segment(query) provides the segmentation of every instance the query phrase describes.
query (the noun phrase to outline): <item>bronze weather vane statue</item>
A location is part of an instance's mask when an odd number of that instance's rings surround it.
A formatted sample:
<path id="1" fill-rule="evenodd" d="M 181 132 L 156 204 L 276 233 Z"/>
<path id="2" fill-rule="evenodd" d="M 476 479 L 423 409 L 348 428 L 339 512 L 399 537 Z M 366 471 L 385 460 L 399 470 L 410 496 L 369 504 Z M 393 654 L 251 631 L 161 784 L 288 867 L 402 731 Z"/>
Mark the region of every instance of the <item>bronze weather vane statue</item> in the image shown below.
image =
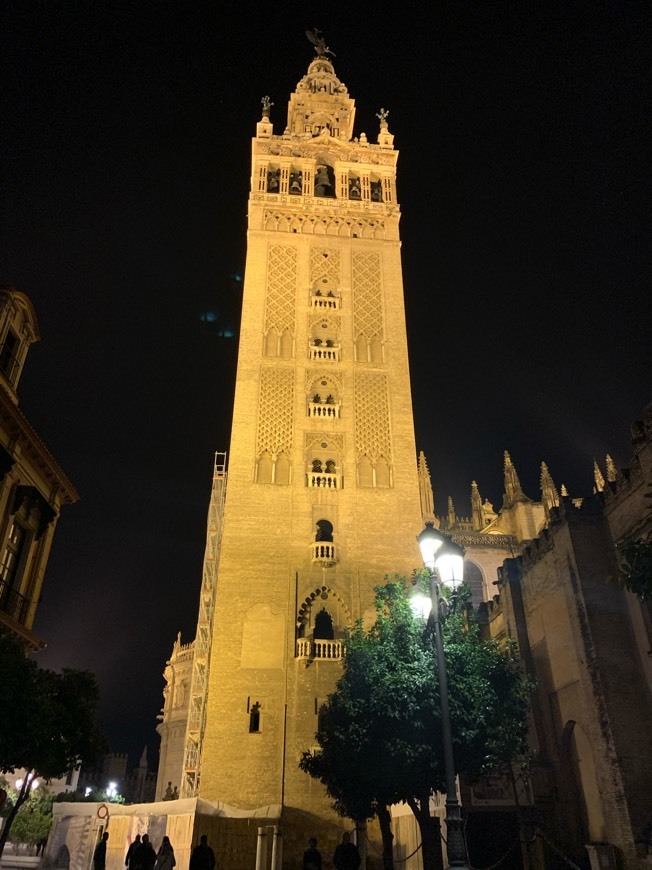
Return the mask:
<path id="1" fill-rule="evenodd" d="M 328 53 L 335 58 L 335 54 L 327 47 L 321 30 L 317 28 L 313 28 L 313 30 L 306 30 L 305 32 L 308 39 L 314 46 L 318 57 L 325 57 Z"/>

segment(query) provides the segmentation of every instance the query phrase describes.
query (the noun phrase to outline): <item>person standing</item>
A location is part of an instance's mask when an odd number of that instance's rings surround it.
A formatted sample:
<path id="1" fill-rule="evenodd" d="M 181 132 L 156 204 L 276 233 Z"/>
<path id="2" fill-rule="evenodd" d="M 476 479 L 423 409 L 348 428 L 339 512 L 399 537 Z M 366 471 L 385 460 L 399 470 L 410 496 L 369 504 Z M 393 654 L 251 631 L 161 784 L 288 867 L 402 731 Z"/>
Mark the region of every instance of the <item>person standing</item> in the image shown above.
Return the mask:
<path id="1" fill-rule="evenodd" d="M 94 870 L 105 870 L 106 866 L 106 860 L 107 842 L 110 834 L 106 831 L 101 835 L 103 836 L 96 846 L 93 855 L 93 862 Z"/>
<path id="2" fill-rule="evenodd" d="M 136 850 L 140 844 L 141 840 L 140 834 L 137 834 L 134 839 L 129 846 L 125 858 L 125 866 L 130 870 L 134 870 L 135 865 L 134 862 L 134 854 Z"/>
<path id="3" fill-rule="evenodd" d="M 132 857 L 133 867 L 137 870 L 153 870 L 156 859 L 156 854 L 150 842 L 147 834 L 143 834 L 140 845 L 135 849 Z"/>
<path id="4" fill-rule="evenodd" d="M 341 843 L 336 847 L 333 858 L 333 862 L 336 870 L 358 870 L 361 860 L 357 846 L 351 842 L 350 833 L 345 831 L 342 836 Z"/>
<path id="5" fill-rule="evenodd" d="M 322 860 L 321 855 L 317 848 L 317 841 L 314 837 L 309 839 L 308 848 L 304 853 L 303 860 L 303 870 L 322 870 Z"/>
<path id="6" fill-rule="evenodd" d="M 191 855 L 189 865 L 189 870 L 214 870 L 216 861 L 213 849 L 208 844 L 206 835 L 200 836 L 200 843 L 194 849 Z"/>
<path id="7" fill-rule="evenodd" d="M 154 870 L 172 870 L 176 864 L 176 861 L 173 848 L 168 837 L 164 835 L 161 846 L 157 854 L 154 866 Z"/>

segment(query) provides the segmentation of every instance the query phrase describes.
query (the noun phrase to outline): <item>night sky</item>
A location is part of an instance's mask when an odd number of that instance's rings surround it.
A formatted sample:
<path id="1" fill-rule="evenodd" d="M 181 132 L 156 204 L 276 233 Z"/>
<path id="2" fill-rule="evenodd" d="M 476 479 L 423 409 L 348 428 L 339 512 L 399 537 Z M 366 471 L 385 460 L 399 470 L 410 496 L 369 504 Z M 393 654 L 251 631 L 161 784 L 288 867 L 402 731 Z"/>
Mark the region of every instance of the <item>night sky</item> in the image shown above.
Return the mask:
<path id="1" fill-rule="evenodd" d="M 498 509 L 502 496 L 502 453 L 509 449 L 527 494 L 538 499 L 541 460 L 574 497 L 591 493 L 593 458 L 609 452 L 621 468 L 631 459 L 628 427 L 651 398 L 649 353 L 650 221 L 650 5 L 645 2 L 455 2 L 398 6 L 395 16 L 373 4 L 7 1 L 2 6 L 2 210 L 0 279 L 31 296 L 43 338 L 32 348 L 19 390 L 22 408 L 80 492 L 81 502 L 62 511 L 35 627 L 49 646 L 38 657 L 42 666 L 88 668 L 96 673 L 102 689 L 102 722 L 115 751 L 128 751 L 134 764 L 144 745 L 157 756 L 156 716 L 162 704 L 162 671 L 178 630 L 186 643 L 194 637 L 214 451 L 228 450 L 244 258 L 250 150 L 263 94 L 272 96 L 275 133 L 284 131 L 288 99 L 315 53 L 303 31 L 318 26 L 335 54 L 335 70 L 357 102 L 356 131 L 376 140 L 379 107 L 385 107 L 400 155 L 398 176 L 405 288 L 417 444 L 428 456 L 439 514 L 452 494 L 459 514 L 468 515 L 471 479 Z"/>

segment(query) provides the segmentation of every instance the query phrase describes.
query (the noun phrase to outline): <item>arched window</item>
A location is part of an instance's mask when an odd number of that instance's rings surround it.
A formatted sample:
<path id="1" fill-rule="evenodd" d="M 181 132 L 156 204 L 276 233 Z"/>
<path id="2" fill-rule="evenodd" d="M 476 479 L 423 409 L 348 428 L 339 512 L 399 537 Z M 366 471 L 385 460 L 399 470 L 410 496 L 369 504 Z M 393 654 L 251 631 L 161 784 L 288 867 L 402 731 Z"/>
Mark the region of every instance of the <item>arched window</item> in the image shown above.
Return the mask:
<path id="1" fill-rule="evenodd" d="M 333 542 L 333 525 L 328 520 L 322 519 L 316 522 L 317 529 L 315 539 L 316 543 L 322 541 L 327 542 Z"/>
<path id="2" fill-rule="evenodd" d="M 279 193 L 280 189 L 280 168 L 276 167 L 270 166 L 267 175 L 267 192 L 272 193 Z"/>
<path id="3" fill-rule="evenodd" d="M 250 707 L 249 718 L 249 733 L 258 733 L 261 729 L 261 706 L 260 702 L 256 702 Z"/>
<path id="4" fill-rule="evenodd" d="M 379 487 L 386 488 L 390 486 L 390 472 L 387 460 L 383 457 L 379 457 L 375 464 L 376 480 L 376 486 Z"/>
<path id="5" fill-rule="evenodd" d="M 313 635 L 314 639 L 330 640 L 334 639 L 334 632 L 332 618 L 326 609 L 322 608 L 316 616 L 315 621 Z"/>
<path id="6" fill-rule="evenodd" d="M 478 565 L 471 561 L 465 560 L 464 565 L 464 572 L 463 577 L 464 581 L 471 591 L 471 599 L 474 610 L 478 608 L 484 599 L 484 582 L 482 572 Z"/>
<path id="7" fill-rule="evenodd" d="M 293 337 L 291 332 L 287 329 L 283 331 L 281 338 L 280 351 L 280 356 L 287 359 L 292 358 L 293 352 Z"/>
<path id="8" fill-rule="evenodd" d="M 320 164 L 316 167 L 314 196 L 335 198 L 334 172 L 333 168 L 326 164 Z"/>
<path id="9" fill-rule="evenodd" d="M 281 485 L 289 485 L 290 481 L 290 464 L 288 456 L 283 452 L 277 456 L 275 467 L 275 483 Z"/>
<path id="10" fill-rule="evenodd" d="M 371 463 L 368 457 L 366 455 L 361 457 L 358 463 L 358 485 L 365 487 L 373 487 L 373 471 Z"/>
<path id="11" fill-rule="evenodd" d="M 360 180 L 358 176 L 354 174 L 349 174 L 349 199 L 356 200 L 361 200 L 361 187 Z"/>
<path id="12" fill-rule="evenodd" d="M 256 479 L 258 483 L 272 483 L 272 460 L 271 456 L 268 452 L 264 452 L 258 459 L 257 470 L 257 475 Z"/>

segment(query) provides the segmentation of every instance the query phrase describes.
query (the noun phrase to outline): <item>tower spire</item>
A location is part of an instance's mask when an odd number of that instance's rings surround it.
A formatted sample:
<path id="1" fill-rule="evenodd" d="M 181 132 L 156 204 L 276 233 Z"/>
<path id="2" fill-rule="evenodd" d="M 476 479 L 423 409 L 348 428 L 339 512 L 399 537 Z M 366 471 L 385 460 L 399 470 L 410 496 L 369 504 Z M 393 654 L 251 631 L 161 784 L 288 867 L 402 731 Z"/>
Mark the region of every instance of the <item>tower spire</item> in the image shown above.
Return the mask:
<path id="1" fill-rule="evenodd" d="M 475 530 L 481 530 L 484 526 L 484 520 L 482 506 L 482 501 L 476 481 L 474 479 L 471 484 L 471 501 L 473 526 Z"/>
<path id="2" fill-rule="evenodd" d="M 452 496 L 448 496 L 447 504 L 448 520 L 448 528 L 452 529 L 456 522 L 456 515 Z"/>
<path id="3" fill-rule="evenodd" d="M 430 474 L 424 452 L 420 451 L 418 459 L 418 474 L 421 509 L 422 517 L 424 524 L 431 523 L 438 529 L 439 523 L 434 513 L 434 498 Z"/>
<path id="4" fill-rule="evenodd" d="M 617 469 L 615 465 L 614 461 L 608 452 L 606 455 L 606 462 L 607 480 L 610 482 L 615 482 L 617 477 Z"/>
<path id="5" fill-rule="evenodd" d="M 600 492 L 604 491 L 605 483 L 604 477 L 598 464 L 596 459 L 594 460 L 593 469 L 594 480 L 595 486 L 595 491 Z"/>
<path id="6" fill-rule="evenodd" d="M 519 478 L 508 451 L 504 451 L 504 506 L 509 506 L 517 501 L 525 499 L 526 497 L 522 489 Z"/>
<path id="7" fill-rule="evenodd" d="M 542 461 L 541 466 L 541 484 L 542 500 L 544 507 L 546 517 L 550 518 L 550 512 L 552 508 L 557 508 L 561 505 L 559 495 L 546 463 Z"/>

